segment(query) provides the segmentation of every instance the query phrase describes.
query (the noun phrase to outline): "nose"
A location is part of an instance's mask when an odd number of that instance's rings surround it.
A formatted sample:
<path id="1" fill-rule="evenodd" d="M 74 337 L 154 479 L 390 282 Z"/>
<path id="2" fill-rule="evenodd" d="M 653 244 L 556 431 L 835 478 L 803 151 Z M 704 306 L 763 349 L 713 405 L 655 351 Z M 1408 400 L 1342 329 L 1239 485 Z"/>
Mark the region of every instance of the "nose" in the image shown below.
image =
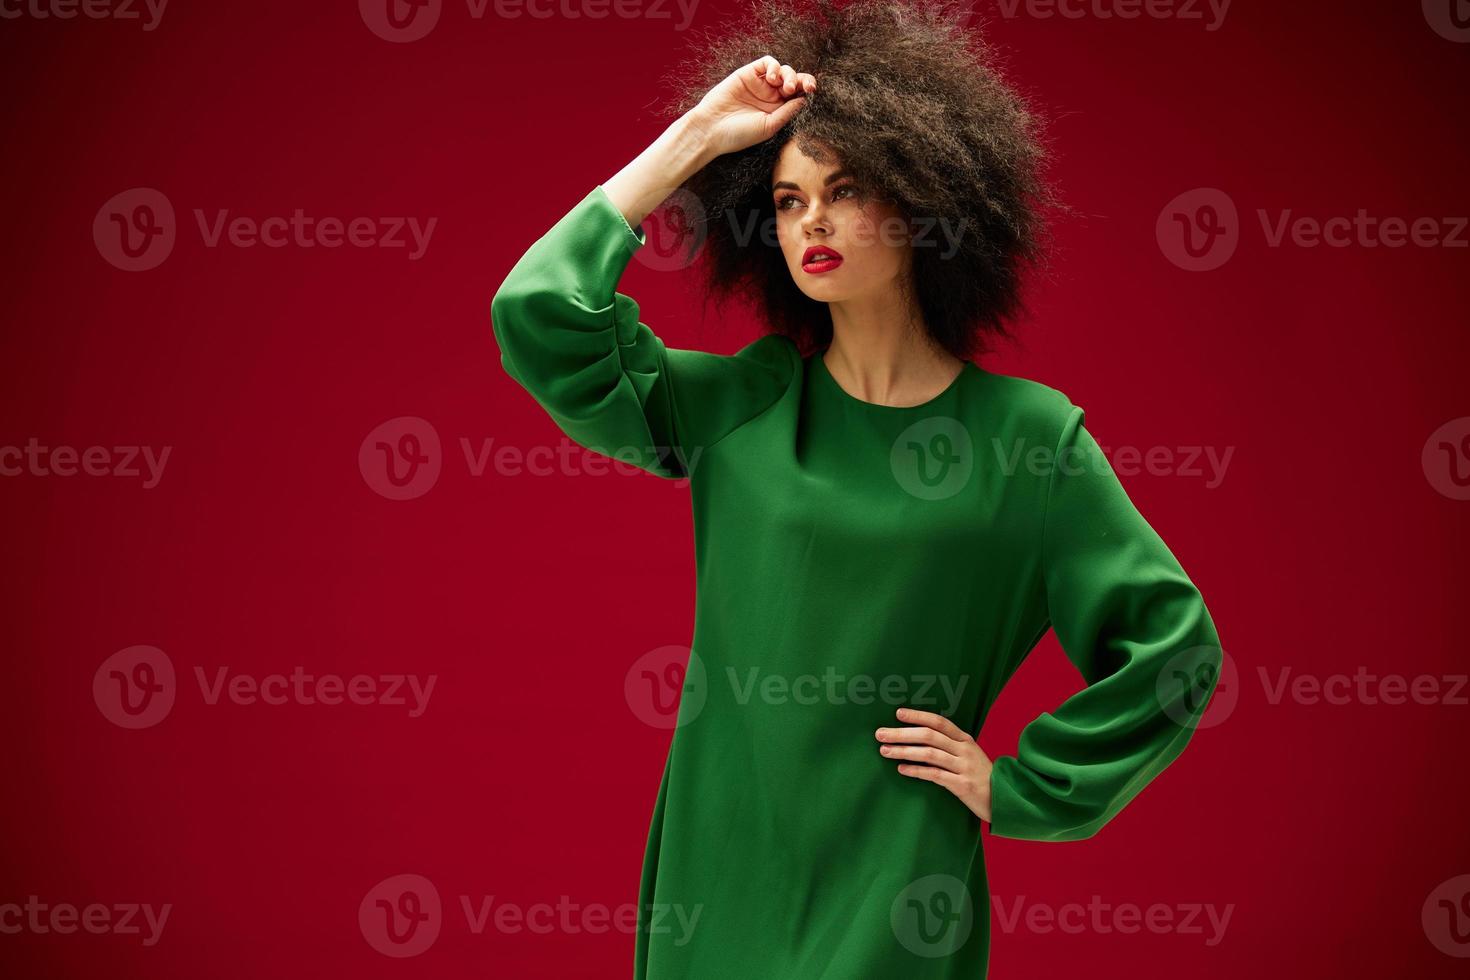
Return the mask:
<path id="1" fill-rule="evenodd" d="M 808 205 L 800 223 L 803 233 L 809 237 L 816 233 L 827 234 L 831 231 L 830 223 L 825 211 L 826 204 L 818 201 Z"/>

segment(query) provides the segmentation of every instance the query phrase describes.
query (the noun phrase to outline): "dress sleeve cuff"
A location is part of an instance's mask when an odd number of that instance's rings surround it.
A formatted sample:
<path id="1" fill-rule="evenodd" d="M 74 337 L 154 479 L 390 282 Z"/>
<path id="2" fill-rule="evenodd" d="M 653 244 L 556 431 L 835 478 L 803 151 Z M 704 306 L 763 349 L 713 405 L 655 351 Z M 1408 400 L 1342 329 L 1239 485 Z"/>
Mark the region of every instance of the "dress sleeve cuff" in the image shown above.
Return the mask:
<path id="1" fill-rule="evenodd" d="M 597 209 L 608 213 L 608 219 L 620 228 L 630 252 L 635 252 L 646 243 L 646 235 L 641 225 L 636 229 L 630 226 L 622 212 L 609 198 L 602 184 L 597 184 L 590 195 L 592 206 Z"/>

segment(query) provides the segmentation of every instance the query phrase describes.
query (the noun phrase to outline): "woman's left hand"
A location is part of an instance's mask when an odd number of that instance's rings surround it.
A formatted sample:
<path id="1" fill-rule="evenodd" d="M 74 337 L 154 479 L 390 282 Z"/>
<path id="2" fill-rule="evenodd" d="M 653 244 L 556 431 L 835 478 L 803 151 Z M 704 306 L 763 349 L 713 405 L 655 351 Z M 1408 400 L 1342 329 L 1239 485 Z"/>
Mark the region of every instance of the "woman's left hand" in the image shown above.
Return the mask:
<path id="1" fill-rule="evenodd" d="M 883 757 L 902 761 L 897 770 L 903 775 L 937 783 L 950 791 L 978 817 L 988 823 L 991 818 L 991 796 L 990 777 L 993 764 L 974 739 L 941 714 L 904 707 L 896 710 L 899 721 L 915 727 L 878 728 L 876 734 Z"/>

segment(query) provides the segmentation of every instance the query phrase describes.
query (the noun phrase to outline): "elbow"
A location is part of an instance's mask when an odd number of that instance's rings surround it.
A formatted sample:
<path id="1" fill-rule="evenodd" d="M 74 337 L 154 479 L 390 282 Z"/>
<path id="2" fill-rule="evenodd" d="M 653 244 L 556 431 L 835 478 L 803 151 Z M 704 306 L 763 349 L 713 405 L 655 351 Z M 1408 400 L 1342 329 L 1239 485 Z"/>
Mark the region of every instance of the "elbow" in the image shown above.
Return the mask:
<path id="1" fill-rule="evenodd" d="M 520 367 L 529 339 L 526 314 L 527 298 L 525 291 L 518 287 L 512 275 L 495 293 L 490 302 L 491 333 L 502 369 L 512 378 L 519 381 L 523 375 Z"/>
<path id="2" fill-rule="evenodd" d="M 490 317 L 493 337 L 502 354 L 506 351 L 506 340 L 515 320 L 516 303 L 511 283 L 508 279 L 492 296 L 490 304 Z"/>

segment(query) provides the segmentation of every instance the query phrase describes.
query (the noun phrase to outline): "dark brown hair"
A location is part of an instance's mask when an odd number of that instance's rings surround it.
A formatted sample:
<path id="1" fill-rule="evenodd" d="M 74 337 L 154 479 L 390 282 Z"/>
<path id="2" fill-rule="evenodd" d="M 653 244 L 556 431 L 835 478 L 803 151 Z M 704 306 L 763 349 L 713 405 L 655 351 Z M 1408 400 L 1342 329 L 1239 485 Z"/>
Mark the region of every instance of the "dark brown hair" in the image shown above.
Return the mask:
<path id="1" fill-rule="evenodd" d="M 794 118 L 769 140 L 713 160 L 681 186 L 704 207 L 702 272 L 707 300 L 744 299 L 766 318 L 770 331 L 790 336 L 805 355 L 830 343 L 832 327 L 826 304 L 806 297 L 792 279 L 780 249 L 749 229 L 774 229 L 775 213 L 770 187 L 773 168 L 785 144 L 795 138 L 801 151 L 823 162 L 829 146 L 865 193 L 891 200 L 911 223 L 916 243 L 912 283 L 928 332 L 935 343 L 964 360 L 984 351 L 1024 312 L 1022 281 L 1025 270 L 1045 264 L 1045 211 L 1057 206 L 1041 173 L 1045 155 L 1039 125 L 1023 98 L 1003 81 L 994 52 L 969 23 L 969 10 L 950 0 L 752 0 L 745 20 L 698 39 L 699 53 L 673 71 L 674 98 L 663 107 L 665 116 L 680 117 L 730 73 L 766 54 L 816 77 L 817 88 Z M 937 225 L 956 241 L 923 230 Z"/>

